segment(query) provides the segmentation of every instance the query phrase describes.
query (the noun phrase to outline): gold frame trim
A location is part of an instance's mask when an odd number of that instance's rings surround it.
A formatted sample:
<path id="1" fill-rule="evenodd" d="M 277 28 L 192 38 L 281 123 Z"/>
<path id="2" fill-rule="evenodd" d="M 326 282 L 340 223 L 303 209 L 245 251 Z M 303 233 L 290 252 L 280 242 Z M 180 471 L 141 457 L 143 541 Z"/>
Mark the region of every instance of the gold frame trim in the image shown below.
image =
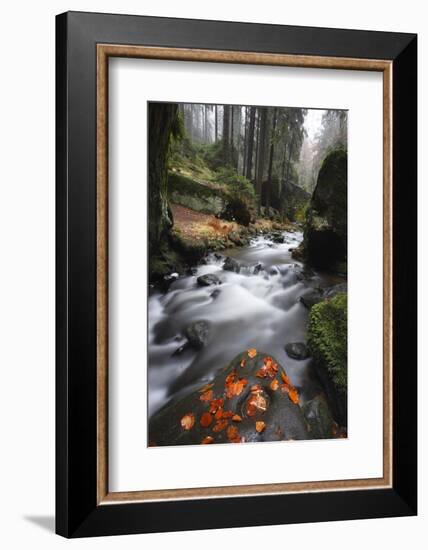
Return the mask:
<path id="1" fill-rule="evenodd" d="M 97 44 L 97 51 L 97 505 L 115 503 L 231 497 L 285 493 L 386 488 L 392 487 L 392 283 L 392 61 L 260 53 L 176 48 Z M 236 486 L 121 492 L 109 492 L 108 487 L 108 61 L 109 57 L 125 57 L 170 60 L 229 63 L 351 70 L 378 71 L 383 73 L 383 286 L 383 397 L 384 407 L 383 430 L 383 478 L 309 482 L 264 484 Z"/>

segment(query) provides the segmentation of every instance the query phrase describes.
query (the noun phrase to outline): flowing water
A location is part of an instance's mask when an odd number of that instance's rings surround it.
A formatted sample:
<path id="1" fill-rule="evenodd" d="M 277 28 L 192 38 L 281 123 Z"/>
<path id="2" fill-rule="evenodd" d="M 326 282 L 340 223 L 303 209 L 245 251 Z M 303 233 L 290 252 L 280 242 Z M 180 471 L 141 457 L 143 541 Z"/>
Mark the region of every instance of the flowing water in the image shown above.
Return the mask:
<path id="1" fill-rule="evenodd" d="M 274 356 L 285 369 L 292 382 L 299 390 L 302 404 L 321 390 L 308 359 L 297 361 L 287 355 L 283 347 L 290 342 L 306 342 L 306 330 L 308 310 L 298 299 L 316 288 L 328 286 L 331 282 L 323 275 L 307 271 L 291 257 L 290 248 L 296 247 L 302 241 L 302 232 L 284 232 L 284 243 L 276 244 L 269 237 L 261 236 L 254 239 L 248 246 L 224 251 L 221 256 L 213 253 L 207 257 L 204 264 L 196 267 L 191 275 L 181 277 L 173 282 L 166 293 L 154 292 L 149 299 L 149 367 L 148 374 L 149 396 L 149 414 L 151 415 L 172 399 L 179 399 L 210 380 L 238 354 L 246 349 L 253 348 Z M 210 325 L 209 340 L 200 351 L 187 347 L 181 354 L 176 351 L 186 343 L 183 333 L 190 324 L 201 320 L 208 321 Z M 198 286 L 197 277 L 206 274 L 215 274 L 221 281 L 222 285 L 205 287 Z M 222 270 L 225 256 L 233 257 L 243 266 L 239 273 Z"/>

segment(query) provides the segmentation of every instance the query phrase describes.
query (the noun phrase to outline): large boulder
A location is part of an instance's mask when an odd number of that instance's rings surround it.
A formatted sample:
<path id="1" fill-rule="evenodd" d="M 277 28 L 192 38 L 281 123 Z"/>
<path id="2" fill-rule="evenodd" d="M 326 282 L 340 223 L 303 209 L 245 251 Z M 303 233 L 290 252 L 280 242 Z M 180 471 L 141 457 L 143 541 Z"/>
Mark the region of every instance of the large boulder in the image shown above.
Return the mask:
<path id="1" fill-rule="evenodd" d="M 317 268 L 343 272 L 346 272 L 347 246 L 347 153 L 343 150 L 335 150 L 326 157 L 319 172 L 316 186 L 306 213 L 303 248 L 306 261 Z"/>
<path id="2" fill-rule="evenodd" d="M 149 421 L 149 439 L 151 445 L 182 445 L 186 444 L 273 441 L 311 438 L 299 401 L 297 390 L 292 385 L 283 369 L 274 358 L 254 350 L 249 350 L 240 354 L 209 383 L 176 402 L 168 404 L 154 415 Z"/>
<path id="3" fill-rule="evenodd" d="M 308 344 L 310 353 L 314 359 L 313 365 L 323 386 L 331 405 L 334 418 L 342 426 L 347 426 L 347 294 L 341 293 L 314 305 L 310 311 L 308 329 Z"/>
<path id="4" fill-rule="evenodd" d="M 169 172 L 168 177 L 168 191 L 170 202 L 175 203 L 199 212 L 216 215 L 222 212 L 225 204 L 225 196 L 220 190 L 212 188 L 206 184 L 197 181 L 185 175 L 174 172 Z"/>
<path id="5" fill-rule="evenodd" d="M 283 207 L 283 211 L 287 219 L 291 221 L 301 221 L 304 211 L 310 200 L 310 194 L 308 193 L 302 188 L 289 181 L 282 183 L 282 194 L 284 202 Z"/>
<path id="6" fill-rule="evenodd" d="M 284 217 L 290 221 L 301 221 L 302 216 L 311 198 L 310 194 L 301 187 L 292 182 L 291 179 L 295 179 L 294 175 L 289 174 L 289 179 L 280 181 L 274 177 L 269 181 L 263 182 L 262 191 L 262 205 L 269 203 L 269 207 L 261 206 L 261 212 L 262 216 L 274 220 L 283 220 Z"/>
<path id="7" fill-rule="evenodd" d="M 219 215 L 223 219 L 230 221 L 234 221 L 241 225 L 245 226 L 249 226 L 251 219 L 251 214 L 250 209 L 247 203 L 243 200 L 237 197 L 228 197 L 225 207 Z"/>

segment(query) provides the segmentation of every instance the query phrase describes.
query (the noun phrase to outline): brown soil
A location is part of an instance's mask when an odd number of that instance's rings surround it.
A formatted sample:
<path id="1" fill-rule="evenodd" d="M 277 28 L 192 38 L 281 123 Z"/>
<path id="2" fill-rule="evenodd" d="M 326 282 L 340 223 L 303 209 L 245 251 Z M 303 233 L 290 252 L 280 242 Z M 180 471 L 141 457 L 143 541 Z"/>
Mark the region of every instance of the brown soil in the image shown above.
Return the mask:
<path id="1" fill-rule="evenodd" d="M 184 238 L 200 239 L 207 238 L 211 239 L 221 237 L 226 237 L 231 231 L 239 231 L 240 226 L 234 222 L 230 222 L 216 218 L 215 216 L 198 212 L 180 205 L 171 204 L 174 222 L 174 229 L 178 231 Z"/>

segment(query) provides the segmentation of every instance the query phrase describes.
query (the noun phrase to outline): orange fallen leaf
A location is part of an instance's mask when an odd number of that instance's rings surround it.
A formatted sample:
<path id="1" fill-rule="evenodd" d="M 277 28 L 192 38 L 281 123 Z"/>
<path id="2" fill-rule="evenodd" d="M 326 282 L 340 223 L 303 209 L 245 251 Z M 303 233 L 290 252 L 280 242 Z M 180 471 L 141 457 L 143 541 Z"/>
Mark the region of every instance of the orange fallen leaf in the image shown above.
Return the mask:
<path id="1" fill-rule="evenodd" d="M 288 395 L 290 399 L 293 403 L 298 404 L 299 402 L 299 395 L 297 391 L 294 387 L 291 387 L 289 390 Z"/>
<path id="2" fill-rule="evenodd" d="M 267 402 L 265 398 L 261 393 L 257 393 L 259 394 L 254 395 L 252 401 L 255 406 L 260 410 L 264 412 L 267 408 Z"/>
<path id="3" fill-rule="evenodd" d="M 212 388 L 215 385 L 212 383 L 208 383 L 203 386 L 203 387 L 198 390 L 200 392 L 198 393 L 203 393 Z"/>
<path id="4" fill-rule="evenodd" d="M 235 425 L 229 425 L 226 432 L 229 441 L 234 442 L 240 443 L 241 441 L 238 429 Z"/>
<path id="5" fill-rule="evenodd" d="M 229 385 L 235 381 L 237 377 L 237 375 L 235 371 L 232 371 L 232 372 L 228 374 L 225 380 L 225 384 L 226 386 Z"/>
<path id="6" fill-rule="evenodd" d="M 235 414 L 231 411 L 223 411 L 222 416 L 222 418 L 226 418 L 228 419 L 233 417 L 234 415 Z"/>
<path id="7" fill-rule="evenodd" d="M 206 436 L 202 441 L 201 443 L 204 444 L 210 444 L 214 442 L 214 438 L 210 436 Z"/>
<path id="8" fill-rule="evenodd" d="M 209 412 L 213 414 L 215 414 L 219 408 L 223 407 L 224 401 L 224 399 L 223 398 L 219 398 L 217 399 L 213 399 L 210 404 Z"/>
<path id="9" fill-rule="evenodd" d="M 250 348 L 247 353 L 250 358 L 254 358 L 257 354 L 257 350 L 254 348 Z"/>
<path id="10" fill-rule="evenodd" d="M 278 370 L 278 364 L 270 357 L 265 357 L 264 360 L 264 365 L 257 371 L 256 376 L 260 378 L 274 378 Z"/>
<path id="11" fill-rule="evenodd" d="M 195 422 L 195 417 L 193 413 L 188 413 L 181 418 L 181 426 L 186 430 L 191 430 Z"/>
<path id="12" fill-rule="evenodd" d="M 242 417 L 240 415 L 236 414 L 235 413 L 232 417 L 232 420 L 236 422 L 242 422 Z"/>
<path id="13" fill-rule="evenodd" d="M 211 424 L 213 419 L 212 415 L 208 412 L 204 412 L 206 413 L 203 413 L 200 419 L 200 423 L 202 427 L 207 427 Z"/>
<path id="14" fill-rule="evenodd" d="M 219 432 L 223 430 L 227 427 L 228 423 L 228 421 L 227 419 L 224 419 L 217 421 L 213 428 L 213 432 Z"/>
<path id="15" fill-rule="evenodd" d="M 263 391 L 263 389 L 261 385 L 257 384 L 252 386 L 251 385 L 250 391 L 253 393 L 259 393 Z"/>
<path id="16" fill-rule="evenodd" d="M 256 424 L 256 431 L 259 433 L 261 433 L 265 428 L 266 427 L 265 422 L 261 421 L 257 421 Z"/>
<path id="17" fill-rule="evenodd" d="M 270 371 L 278 372 L 278 364 L 271 358 L 273 357 L 265 357 L 263 361 L 266 368 Z"/>
<path id="18" fill-rule="evenodd" d="M 230 399 L 241 394 L 242 391 L 249 381 L 244 378 L 241 378 L 234 382 L 230 383 L 226 386 L 226 396 Z"/>
<path id="19" fill-rule="evenodd" d="M 223 414 L 223 409 L 220 407 L 219 407 L 215 414 L 215 418 L 216 420 L 220 420 L 222 418 Z"/>
<path id="20" fill-rule="evenodd" d="M 256 415 L 257 411 L 257 409 L 250 401 L 248 404 L 247 402 L 246 412 L 247 416 L 251 417 Z"/>
<path id="21" fill-rule="evenodd" d="M 262 393 L 251 393 L 250 397 L 247 399 L 246 408 L 246 414 L 251 417 L 256 415 L 258 413 L 262 413 L 266 411 L 267 407 L 267 402 L 265 398 Z"/>
<path id="22" fill-rule="evenodd" d="M 203 401 L 212 401 L 213 399 L 213 391 L 211 390 L 209 390 L 205 392 L 200 396 L 200 400 Z"/>
<path id="23" fill-rule="evenodd" d="M 279 385 L 279 381 L 275 378 L 270 384 L 270 388 L 272 391 L 276 391 L 278 389 Z"/>
<path id="24" fill-rule="evenodd" d="M 284 371 L 281 370 L 281 377 L 284 383 L 290 386 L 291 386 L 291 382 L 289 378 Z"/>

